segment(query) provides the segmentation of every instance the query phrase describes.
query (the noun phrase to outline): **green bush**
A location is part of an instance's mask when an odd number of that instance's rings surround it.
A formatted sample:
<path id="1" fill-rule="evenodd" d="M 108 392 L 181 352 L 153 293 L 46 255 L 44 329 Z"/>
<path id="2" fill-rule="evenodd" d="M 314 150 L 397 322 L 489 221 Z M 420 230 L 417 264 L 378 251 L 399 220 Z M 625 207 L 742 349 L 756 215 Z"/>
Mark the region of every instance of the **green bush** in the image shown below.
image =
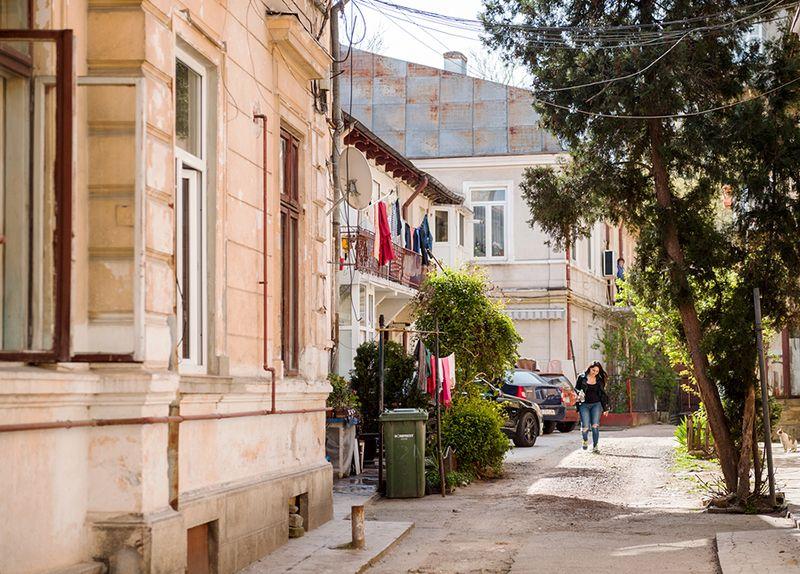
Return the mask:
<path id="1" fill-rule="evenodd" d="M 460 472 L 468 476 L 489 477 L 501 474 L 504 455 L 510 448 L 509 440 L 502 430 L 505 419 L 504 409 L 499 405 L 474 394 L 459 396 L 451 407 L 442 416 L 442 438 L 444 445 L 450 446 L 455 450 Z"/>
<path id="2" fill-rule="evenodd" d="M 384 405 L 386 409 L 406 407 L 414 408 L 427 407 L 429 401 L 427 396 L 418 389 L 416 378 L 417 374 L 414 358 L 406 353 L 401 344 L 388 340 L 385 345 L 384 358 Z M 363 427 L 366 432 L 378 432 L 379 398 L 379 355 L 377 342 L 369 341 L 359 346 L 354 361 L 354 368 L 351 372 L 351 384 L 360 401 Z"/>
<path id="3" fill-rule="evenodd" d="M 326 404 L 329 408 L 348 408 L 359 409 L 360 403 L 358 396 L 351 387 L 349 382 L 341 376 L 332 373 L 328 375 L 328 380 L 332 387 L 332 390 L 327 399 Z"/>

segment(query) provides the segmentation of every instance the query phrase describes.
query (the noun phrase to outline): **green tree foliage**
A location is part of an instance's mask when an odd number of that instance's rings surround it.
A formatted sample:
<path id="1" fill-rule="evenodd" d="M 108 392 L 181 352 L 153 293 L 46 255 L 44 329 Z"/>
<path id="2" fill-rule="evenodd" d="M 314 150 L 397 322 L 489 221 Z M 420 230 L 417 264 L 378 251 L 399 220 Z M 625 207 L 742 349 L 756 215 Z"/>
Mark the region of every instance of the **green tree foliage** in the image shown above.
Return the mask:
<path id="1" fill-rule="evenodd" d="M 747 30 L 758 17 L 751 1 L 622 0 L 613 2 L 577 0 L 485 0 L 484 18 L 489 44 L 529 68 L 543 125 L 559 137 L 572 156 L 559 170 L 536 168 L 527 170 L 522 188 L 533 220 L 562 246 L 575 234 L 584 234 L 601 218 L 623 223 L 638 234 L 638 260 L 630 283 L 666 340 L 675 345 L 665 352 L 682 359 L 691 371 L 703 399 L 728 490 L 736 493 L 741 472 L 738 451 L 749 452 L 735 429 L 741 426 L 744 398 L 756 381 L 752 288 L 761 287 L 763 313 L 769 325 L 785 325 L 799 299 L 797 275 L 800 264 L 800 197 L 797 192 L 800 151 L 799 82 L 786 84 L 800 77 L 800 55 L 796 38 L 788 33 L 762 48 L 748 41 Z M 535 34 L 508 27 L 510 23 L 541 27 L 570 26 L 591 29 L 610 26 L 629 26 L 628 30 L 678 29 L 668 22 L 701 17 L 723 25 L 657 42 L 619 41 L 543 44 Z M 720 217 L 722 188 L 730 190 L 732 213 Z"/>
<path id="2" fill-rule="evenodd" d="M 625 390 L 625 381 L 641 380 L 649 383 L 660 404 L 667 406 L 670 394 L 678 385 L 678 375 L 666 354 L 661 349 L 649 336 L 633 314 L 611 317 L 594 348 L 601 350 L 608 370 L 622 383 Z M 625 396 L 627 401 L 627 390 Z"/>
<path id="3" fill-rule="evenodd" d="M 416 372 L 414 358 L 408 355 L 400 344 L 393 341 L 386 341 L 384 353 L 384 405 L 386 409 L 408 407 L 427 407 L 429 401 L 426 395 L 421 392 L 416 383 Z M 377 432 L 379 411 L 379 351 L 377 341 L 368 341 L 359 346 L 354 361 L 354 368 L 351 372 L 351 385 L 360 400 L 365 432 Z"/>
<path id="4" fill-rule="evenodd" d="M 423 332 L 435 331 L 437 324 L 440 332 L 439 342 L 440 356 L 456 353 L 456 375 L 458 383 L 471 382 L 478 373 L 483 373 L 490 378 L 498 377 L 515 364 L 518 357 L 517 346 L 521 340 L 510 318 L 502 312 L 502 303 L 489 297 L 489 286 L 486 276 L 476 268 L 463 270 L 447 269 L 428 275 L 414 301 L 414 316 L 416 327 Z M 425 334 L 421 338 L 429 349 L 434 350 L 435 335 Z"/>

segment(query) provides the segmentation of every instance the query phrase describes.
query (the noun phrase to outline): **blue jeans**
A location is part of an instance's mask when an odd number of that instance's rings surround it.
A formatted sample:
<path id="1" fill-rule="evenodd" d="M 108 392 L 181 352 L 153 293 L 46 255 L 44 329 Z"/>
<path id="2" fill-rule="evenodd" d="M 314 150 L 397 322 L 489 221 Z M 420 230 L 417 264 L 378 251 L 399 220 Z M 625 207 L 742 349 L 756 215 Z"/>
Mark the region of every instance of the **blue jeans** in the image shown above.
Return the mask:
<path id="1" fill-rule="evenodd" d="M 578 408 L 580 416 L 582 437 L 584 441 L 588 440 L 588 432 L 591 427 L 593 443 L 593 447 L 597 448 L 599 441 L 599 428 L 600 420 L 603 410 L 601 401 L 593 403 L 581 403 Z"/>

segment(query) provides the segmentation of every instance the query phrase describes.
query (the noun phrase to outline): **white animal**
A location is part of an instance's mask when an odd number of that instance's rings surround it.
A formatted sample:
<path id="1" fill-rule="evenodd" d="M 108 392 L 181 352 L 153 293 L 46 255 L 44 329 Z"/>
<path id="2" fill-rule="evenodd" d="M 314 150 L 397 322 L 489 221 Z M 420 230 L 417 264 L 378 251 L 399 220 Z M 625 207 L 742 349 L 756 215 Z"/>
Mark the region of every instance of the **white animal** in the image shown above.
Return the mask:
<path id="1" fill-rule="evenodd" d="M 798 447 L 797 440 L 793 438 L 781 428 L 777 428 L 777 433 L 779 437 L 785 453 L 792 452 L 792 453 L 797 452 Z"/>

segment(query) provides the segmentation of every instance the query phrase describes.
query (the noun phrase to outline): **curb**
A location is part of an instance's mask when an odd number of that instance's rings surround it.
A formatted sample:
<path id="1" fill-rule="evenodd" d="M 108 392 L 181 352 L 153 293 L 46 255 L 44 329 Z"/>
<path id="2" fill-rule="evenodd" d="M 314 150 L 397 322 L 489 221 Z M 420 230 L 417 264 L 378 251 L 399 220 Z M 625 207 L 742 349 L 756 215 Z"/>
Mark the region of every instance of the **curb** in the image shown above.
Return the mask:
<path id="1" fill-rule="evenodd" d="M 361 574 L 370 568 L 379 561 L 400 542 L 406 538 L 416 525 L 413 521 L 403 533 L 402 533 L 389 544 L 380 552 L 373 557 L 366 563 L 359 568 L 354 574 Z M 377 496 L 379 493 L 375 492 Z"/>

